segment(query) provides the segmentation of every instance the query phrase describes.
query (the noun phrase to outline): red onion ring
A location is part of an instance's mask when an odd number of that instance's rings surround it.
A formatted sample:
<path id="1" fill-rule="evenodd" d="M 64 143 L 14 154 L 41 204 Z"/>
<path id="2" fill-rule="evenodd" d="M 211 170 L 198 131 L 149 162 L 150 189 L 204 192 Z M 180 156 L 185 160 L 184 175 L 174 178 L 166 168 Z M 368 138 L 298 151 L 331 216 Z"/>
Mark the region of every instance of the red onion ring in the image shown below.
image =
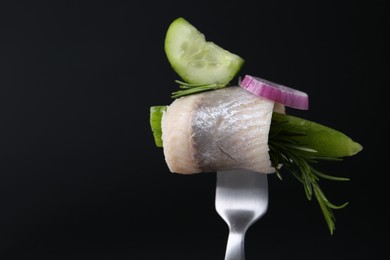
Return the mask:
<path id="1" fill-rule="evenodd" d="M 304 92 L 285 86 L 275 83 L 271 82 L 267 80 L 252 76 L 246 75 L 242 81 L 240 82 L 240 86 L 250 92 L 260 97 L 266 98 L 275 102 L 277 102 L 289 107 L 304 110 L 308 110 L 309 101 L 308 100 L 308 95 Z"/>

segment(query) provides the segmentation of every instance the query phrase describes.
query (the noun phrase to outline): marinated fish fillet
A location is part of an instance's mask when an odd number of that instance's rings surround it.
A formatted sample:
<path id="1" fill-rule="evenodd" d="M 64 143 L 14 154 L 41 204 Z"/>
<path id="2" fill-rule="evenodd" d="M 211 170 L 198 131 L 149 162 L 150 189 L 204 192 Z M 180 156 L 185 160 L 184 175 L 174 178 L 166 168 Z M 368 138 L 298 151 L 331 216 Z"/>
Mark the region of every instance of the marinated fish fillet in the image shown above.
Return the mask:
<path id="1" fill-rule="evenodd" d="M 202 172 L 213 172 L 222 170 L 243 169 L 264 173 L 272 173 L 276 170 L 271 166 L 269 154 L 268 137 L 274 105 L 272 101 L 260 98 L 239 87 L 228 87 L 222 89 L 188 96 L 177 99 L 168 107 L 162 118 L 162 138 L 164 146 L 164 154 L 166 162 L 171 172 L 186 174 L 190 174 Z"/>

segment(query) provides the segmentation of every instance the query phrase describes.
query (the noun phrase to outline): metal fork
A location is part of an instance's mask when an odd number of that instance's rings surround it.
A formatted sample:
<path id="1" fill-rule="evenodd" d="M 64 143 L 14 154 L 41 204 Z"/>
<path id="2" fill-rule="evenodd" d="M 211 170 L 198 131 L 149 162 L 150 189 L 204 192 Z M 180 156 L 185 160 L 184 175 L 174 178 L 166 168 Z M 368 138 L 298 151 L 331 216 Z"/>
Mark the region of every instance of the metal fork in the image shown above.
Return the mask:
<path id="1" fill-rule="evenodd" d="M 215 202 L 216 210 L 229 226 L 229 233 L 225 256 L 225 260 L 245 260 L 244 240 L 247 229 L 255 222 L 266 213 L 268 206 L 268 191 L 267 174 L 258 173 L 245 170 L 233 170 L 231 171 L 223 171 L 217 172 L 216 198 Z"/>

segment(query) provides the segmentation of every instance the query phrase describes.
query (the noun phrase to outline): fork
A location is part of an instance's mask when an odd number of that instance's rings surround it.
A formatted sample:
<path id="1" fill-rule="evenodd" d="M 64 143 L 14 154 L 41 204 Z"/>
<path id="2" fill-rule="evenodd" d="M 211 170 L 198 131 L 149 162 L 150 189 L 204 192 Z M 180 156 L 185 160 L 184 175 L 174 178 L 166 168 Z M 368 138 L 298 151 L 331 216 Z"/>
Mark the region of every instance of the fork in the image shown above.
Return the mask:
<path id="1" fill-rule="evenodd" d="M 260 173 L 243 170 L 232 170 L 230 171 L 221 171 L 217 172 L 217 180 L 215 206 L 218 213 L 224 220 L 227 224 L 229 228 L 229 233 L 225 256 L 225 260 L 245 260 L 245 255 L 244 244 L 246 231 L 254 223 L 266 213 L 268 206 L 268 193 L 267 174 Z"/>

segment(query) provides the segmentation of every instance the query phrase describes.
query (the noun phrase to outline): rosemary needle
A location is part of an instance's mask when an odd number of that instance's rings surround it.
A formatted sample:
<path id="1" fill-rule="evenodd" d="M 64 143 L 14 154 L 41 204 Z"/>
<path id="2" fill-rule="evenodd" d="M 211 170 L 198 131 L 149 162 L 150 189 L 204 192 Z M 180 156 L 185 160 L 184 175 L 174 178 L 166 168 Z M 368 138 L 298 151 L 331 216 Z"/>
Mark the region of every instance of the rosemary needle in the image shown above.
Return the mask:
<path id="1" fill-rule="evenodd" d="M 313 195 L 314 195 L 320 207 L 331 234 L 333 234 L 335 227 L 335 217 L 332 210 L 344 208 L 348 203 L 337 206 L 330 202 L 325 195 L 320 186 L 319 183 L 320 178 L 337 181 L 348 181 L 348 178 L 344 178 L 332 176 L 322 173 L 314 168 L 312 164 L 320 160 L 342 160 L 337 157 L 326 157 L 316 156 L 316 151 L 312 149 L 307 145 L 302 145 L 293 138 L 293 135 L 302 137 L 303 133 L 295 132 L 295 133 L 281 122 L 272 123 L 269 138 L 270 156 L 272 164 L 275 167 L 277 176 L 281 179 L 281 169 L 277 166 L 281 165 L 303 184 L 305 193 L 308 200 L 312 200 Z"/>
<path id="2" fill-rule="evenodd" d="M 177 80 L 174 81 L 179 85 L 180 90 L 177 91 L 172 93 L 171 97 L 174 98 L 178 98 L 180 97 L 189 95 L 203 92 L 223 88 L 227 86 L 227 84 L 192 84 Z"/>

